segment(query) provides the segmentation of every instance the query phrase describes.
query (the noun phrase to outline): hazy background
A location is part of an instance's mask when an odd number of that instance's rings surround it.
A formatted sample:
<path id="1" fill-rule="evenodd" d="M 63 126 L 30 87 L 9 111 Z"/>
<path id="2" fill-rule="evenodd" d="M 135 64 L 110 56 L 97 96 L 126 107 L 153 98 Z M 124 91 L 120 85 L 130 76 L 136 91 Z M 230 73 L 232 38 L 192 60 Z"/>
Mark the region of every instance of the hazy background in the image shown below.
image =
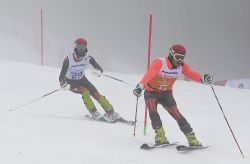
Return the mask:
<path id="1" fill-rule="evenodd" d="M 30 62 L 36 64 L 40 64 L 40 10 L 43 9 L 44 27 L 44 65 L 56 67 L 61 67 L 62 63 L 64 57 L 73 50 L 73 43 L 76 38 L 81 37 L 85 37 L 88 41 L 89 53 L 96 58 L 99 63 L 105 70 L 125 73 L 142 73 L 146 71 L 149 22 L 149 15 L 153 14 L 152 51 L 151 50 L 152 58 L 167 55 L 169 46 L 175 43 L 180 43 L 186 46 L 189 53 L 187 61 L 193 68 L 203 73 L 209 72 L 215 75 L 215 80 L 249 78 L 250 76 L 250 68 L 249 64 L 250 58 L 250 1 L 248 0 L 139 0 L 45 0 L 41 1 L 35 0 L 0 0 L 0 49 L 2 49 L 0 56 L 1 60 L 5 59 Z M 17 44 L 20 40 L 33 50 L 33 53 L 25 54 L 21 52 L 23 48 Z M 12 53 L 12 50 L 5 51 L 7 45 L 12 45 L 13 49 L 20 49 L 20 54 Z M 8 42 L 8 37 L 15 37 L 17 42 Z"/>

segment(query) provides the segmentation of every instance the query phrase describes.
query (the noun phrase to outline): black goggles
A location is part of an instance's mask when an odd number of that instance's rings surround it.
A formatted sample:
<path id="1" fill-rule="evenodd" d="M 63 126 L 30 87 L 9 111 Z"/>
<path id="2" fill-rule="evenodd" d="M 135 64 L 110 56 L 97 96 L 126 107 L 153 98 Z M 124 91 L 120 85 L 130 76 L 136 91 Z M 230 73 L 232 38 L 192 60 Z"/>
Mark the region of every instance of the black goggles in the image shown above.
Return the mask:
<path id="1" fill-rule="evenodd" d="M 78 44 L 77 43 L 76 48 L 79 52 L 81 50 L 85 51 L 87 49 L 87 45 L 85 44 Z"/>

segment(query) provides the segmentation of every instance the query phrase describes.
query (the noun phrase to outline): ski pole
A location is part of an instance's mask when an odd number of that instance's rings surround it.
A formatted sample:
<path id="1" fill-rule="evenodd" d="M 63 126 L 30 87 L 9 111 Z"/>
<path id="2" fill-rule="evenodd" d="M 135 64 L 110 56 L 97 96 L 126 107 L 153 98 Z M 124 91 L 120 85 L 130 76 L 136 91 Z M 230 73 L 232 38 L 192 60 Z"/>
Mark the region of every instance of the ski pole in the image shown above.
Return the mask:
<path id="1" fill-rule="evenodd" d="M 222 113 L 227 124 L 234 139 L 235 143 L 236 143 L 241 154 L 244 159 L 244 155 L 236 138 L 231 127 L 225 114 L 219 101 L 214 89 L 212 85 L 211 86 L 212 90 L 219 106 Z"/>
<path id="2" fill-rule="evenodd" d="M 39 100 L 54 93 L 60 90 L 61 89 L 57 89 L 55 90 L 54 90 L 40 97 L 30 101 L 21 105 L 11 109 L 8 110 L 10 111 L 14 111 L 23 107 L 34 102 Z"/>
<path id="3" fill-rule="evenodd" d="M 92 69 L 91 72 L 92 75 L 100 77 L 103 76 L 107 77 L 112 79 L 126 84 L 130 86 L 134 87 L 134 85 L 129 83 L 125 81 L 112 76 L 105 74 L 103 74 L 100 70 Z"/>
<path id="4" fill-rule="evenodd" d="M 135 118 L 134 131 L 133 135 L 135 136 L 136 134 L 136 129 L 137 117 L 138 103 L 138 98 L 137 96 L 136 103 L 136 107 L 135 114 Z"/>
<path id="5" fill-rule="evenodd" d="M 148 112 L 147 107 L 145 104 L 144 118 L 144 128 L 143 133 L 146 137 L 147 133 L 147 120 Z"/>
<path id="6" fill-rule="evenodd" d="M 105 74 L 104 75 L 104 76 L 112 79 L 126 84 L 130 86 L 133 86 L 134 88 L 134 85 L 124 81 L 115 77 Z"/>

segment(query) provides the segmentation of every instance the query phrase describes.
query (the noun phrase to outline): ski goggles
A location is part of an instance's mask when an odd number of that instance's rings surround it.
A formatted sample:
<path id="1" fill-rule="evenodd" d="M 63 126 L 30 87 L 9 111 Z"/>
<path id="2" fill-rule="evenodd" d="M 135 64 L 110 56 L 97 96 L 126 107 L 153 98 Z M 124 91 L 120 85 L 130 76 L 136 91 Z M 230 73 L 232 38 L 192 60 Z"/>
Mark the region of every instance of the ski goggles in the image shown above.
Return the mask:
<path id="1" fill-rule="evenodd" d="M 76 44 L 75 48 L 79 51 L 82 51 L 80 50 L 85 51 L 87 49 L 87 45 L 85 44 Z"/>
<path id="2" fill-rule="evenodd" d="M 175 52 L 171 47 L 169 50 L 169 52 L 171 55 L 171 57 L 172 55 L 174 59 L 179 62 L 183 62 L 185 60 L 185 56 L 187 56 L 183 54 L 179 54 Z"/>
<path id="3" fill-rule="evenodd" d="M 173 57 L 176 61 L 183 62 L 185 58 L 185 55 L 181 54 L 174 54 Z"/>

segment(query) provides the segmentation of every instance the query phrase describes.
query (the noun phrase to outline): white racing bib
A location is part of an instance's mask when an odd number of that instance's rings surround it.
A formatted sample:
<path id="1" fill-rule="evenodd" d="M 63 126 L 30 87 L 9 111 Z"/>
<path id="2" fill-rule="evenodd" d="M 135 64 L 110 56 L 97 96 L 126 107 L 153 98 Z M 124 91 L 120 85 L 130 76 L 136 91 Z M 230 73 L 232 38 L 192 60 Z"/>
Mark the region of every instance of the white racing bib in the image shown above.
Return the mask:
<path id="1" fill-rule="evenodd" d="M 66 78 L 70 79 L 77 80 L 81 79 L 85 74 L 85 71 L 86 67 L 89 63 L 89 59 L 90 59 L 88 55 L 86 55 L 78 62 L 77 63 L 74 59 L 74 55 L 76 54 L 73 53 L 69 55 L 68 56 L 69 62 L 69 66 L 67 70 L 66 77 Z"/>

